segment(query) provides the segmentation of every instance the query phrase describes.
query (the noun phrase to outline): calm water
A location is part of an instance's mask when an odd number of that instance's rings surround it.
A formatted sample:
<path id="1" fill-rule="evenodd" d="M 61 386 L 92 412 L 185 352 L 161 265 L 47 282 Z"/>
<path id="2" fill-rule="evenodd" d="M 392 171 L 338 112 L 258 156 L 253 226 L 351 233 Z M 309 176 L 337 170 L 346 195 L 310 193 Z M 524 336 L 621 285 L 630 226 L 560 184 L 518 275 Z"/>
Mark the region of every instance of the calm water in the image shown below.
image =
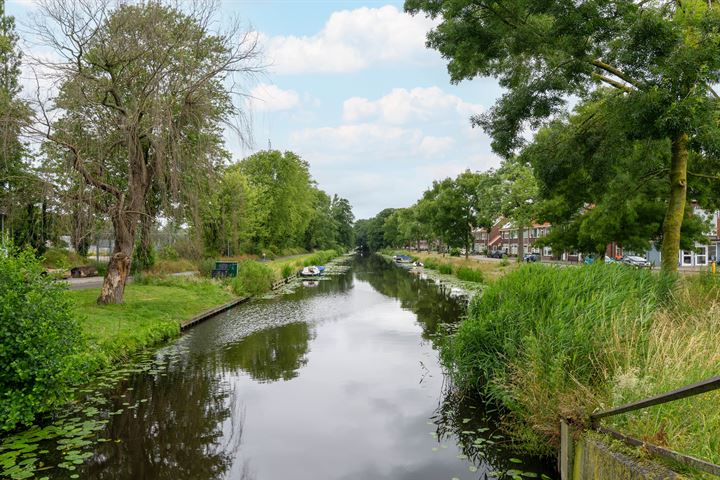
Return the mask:
<path id="1" fill-rule="evenodd" d="M 107 411 L 118 411 L 128 404 L 138 406 L 111 416 L 102 436 L 111 440 L 93 447 L 93 456 L 75 472 L 81 478 L 116 479 L 198 479 L 317 480 L 412 479 L 416 480 L 496 478 L 488 473 L 513 469 L 556 475 L 533 459 L 515 458 L 503 451 L 503 440 L 479 405 L 457 401 L 448 391 L 433 338 L 441 323 L 454 322 L 465 312 L 465 304 L 433 284 L 416 278 L 376 257 L 356 260 L 350 272 L 279 297 L 243 305 L 202 324 L 171 345 L 158 351 L 158 356 L 172 356 L 177 360 L 149 373 L 135 374 L 115 391 Z M 53 478 L 68 478 L 69 473 L 58 472 Z"/>

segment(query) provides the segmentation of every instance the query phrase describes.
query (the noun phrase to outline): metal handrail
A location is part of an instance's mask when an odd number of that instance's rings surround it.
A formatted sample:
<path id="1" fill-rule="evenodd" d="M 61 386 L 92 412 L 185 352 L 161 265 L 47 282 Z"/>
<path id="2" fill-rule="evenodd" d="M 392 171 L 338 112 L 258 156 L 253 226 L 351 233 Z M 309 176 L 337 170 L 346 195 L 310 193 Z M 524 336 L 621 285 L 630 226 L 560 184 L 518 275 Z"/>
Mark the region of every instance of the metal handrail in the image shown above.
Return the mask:
<path id="1" fill-rule="evenodd" d="M 720 465 L 715 464 L 656 445 L 624 434 L 615 430 L 598 425 L 599 419 L 620 414 L 685 398 L 720 389 L 720 376 L 712 378 L 669 392 L 607 410 L 591 414 L 590 419 L 592 428 L 602 433 L 608 434 L 630 445 L 643 447 L 652 453 L 684 464 L 705 472 L 720 476 Z"/>
<path id="2" fill-rule="evenodd" d="M 720 375 L 713 378 L 700 382 L 669 392 L 642 400 L 626 404 L 612 409 L 591 414 L 590 418 L 592 422 L 605 417 L 621 414 L 629 411 L 661 404 L 708 392 L 720 388 Z"/>

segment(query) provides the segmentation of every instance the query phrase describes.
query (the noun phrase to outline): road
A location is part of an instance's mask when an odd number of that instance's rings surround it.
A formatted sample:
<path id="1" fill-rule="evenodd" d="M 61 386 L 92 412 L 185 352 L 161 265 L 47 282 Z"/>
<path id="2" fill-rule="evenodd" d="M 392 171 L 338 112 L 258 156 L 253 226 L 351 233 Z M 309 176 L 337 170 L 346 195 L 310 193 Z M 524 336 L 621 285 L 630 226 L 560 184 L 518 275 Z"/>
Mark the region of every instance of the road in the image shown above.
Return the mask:
<path id="1" fill-rule="evenodd" d="M 72 278 L 65 279 L 69 286 L 69 290 L 76 290 L 96 288 L 101 288 L 103 281 L 103 277 Z M 197 272 L 187 271 L 189 272 L 182 272 L 171 274 L 173 276 L 189 276 L 197 274 Z M 127 279 L 127 283 L 132 282 L 132 275 Z"/>

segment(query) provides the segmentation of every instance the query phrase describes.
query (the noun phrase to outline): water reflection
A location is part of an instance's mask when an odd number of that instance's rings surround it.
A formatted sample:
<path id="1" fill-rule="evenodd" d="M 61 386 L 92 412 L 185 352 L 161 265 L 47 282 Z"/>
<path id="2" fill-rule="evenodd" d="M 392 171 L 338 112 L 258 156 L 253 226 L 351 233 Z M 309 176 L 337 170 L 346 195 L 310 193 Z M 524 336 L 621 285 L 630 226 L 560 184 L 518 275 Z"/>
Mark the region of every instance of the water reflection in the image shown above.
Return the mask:
<path id="1" fill-rule="evenodd" d="M 94 455 L 87 464 L 83 477 L 101 479 L 223 479 L 242 445 L 244 416 L 238 399 L 216 373 L 210 364 L 201 368 L 184 362 L 166 368 L 150 378 L 138 376 L 117 390 L 109 410 L 113 412 L 124 410 L 122 414 L 112 416 L 107 428 L 101 435 L 110 441 L 98 443 Z M 245 469 L 246 475 L 241 478 L 250 479 L 249 472 Z"/>
<path id="2" fill-rule="evenodd" d="M 314 337 L 314 333 L 308 323 L 299 322 L 270 328 L 251 334 L 223 352 L 223 362 L 226 368 L 234 369 L 238 368 L 244 370 L 255 380 L 259 382 L 267 382 L 276 381 L 281 379 L 286 381 L 296 377 L 299 369 L 307 363 L 307 354 L 309 350 L 309 343 Z"/>
<path id="3" fill-rule="evenodd" d="M 356 275 L 358 279 L 369 282 L 372 287 L 383 294 L 400 300 L 402 308 L 411 311 L 417 315 L 417 320 L 423 328 L 422 337 L 429 340 L 438 330 L 439 325 L 451 323 L 455 323 L 465 315 L 467 303 L 461 298 L 456 298 L 451 295 L 451 289 L 445 286 L 438 286 L 433 282 L 418 276 L 410 275 L 403 269 L 394 267 L 381 257 L 374 255 L 361 259 L 356 270 Z"/>
<path id="4" fill-rule="evenodd" d="M 505 468 L 508 455 L 491 429 L 487 434 L 478 430 L 495 424 L 444 389 L 445 379 L 431 341 L 441 326 L 455 322 L 465 313 L 465 302 L 451 297 L 450 292 L 373 257 L 356 260 L 353 272 L 320 280 L 315 287 L 301 285 L 289 294 L 243 305 L 197 327 L 159 354 L 160 358 L 172 349 L 181 350 L 180 361 L 149 373 L 138 374 L 117 389 L 107 412 L 124 411 L 108 417 L 107 429 L 99 435 L 110 440 L 92 447 L 94 455 L 80 473 L 82 478 L 113 479 L 221 479 L 306 480 L 327 479 L 434 480 L 439 478 L 473 480 L 492 471 L 491 464 Z M 473 429 L 473 439 L 464 433 Z"/>

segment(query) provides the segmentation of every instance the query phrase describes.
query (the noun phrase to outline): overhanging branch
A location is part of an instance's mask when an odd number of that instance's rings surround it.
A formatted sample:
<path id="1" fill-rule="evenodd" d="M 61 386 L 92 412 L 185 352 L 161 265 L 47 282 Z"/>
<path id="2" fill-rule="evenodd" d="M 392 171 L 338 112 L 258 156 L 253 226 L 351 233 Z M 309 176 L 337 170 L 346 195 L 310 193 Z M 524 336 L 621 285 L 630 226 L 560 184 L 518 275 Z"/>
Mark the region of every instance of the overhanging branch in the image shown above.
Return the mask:
<path id="1" fill-rule="evenodd" d="M 634 90 L 627 85 L 603 75 L 593 72 L 592 77 L 603 82 L 608 84 L 620 90 L 630 93 L 632 93 Z"/>

